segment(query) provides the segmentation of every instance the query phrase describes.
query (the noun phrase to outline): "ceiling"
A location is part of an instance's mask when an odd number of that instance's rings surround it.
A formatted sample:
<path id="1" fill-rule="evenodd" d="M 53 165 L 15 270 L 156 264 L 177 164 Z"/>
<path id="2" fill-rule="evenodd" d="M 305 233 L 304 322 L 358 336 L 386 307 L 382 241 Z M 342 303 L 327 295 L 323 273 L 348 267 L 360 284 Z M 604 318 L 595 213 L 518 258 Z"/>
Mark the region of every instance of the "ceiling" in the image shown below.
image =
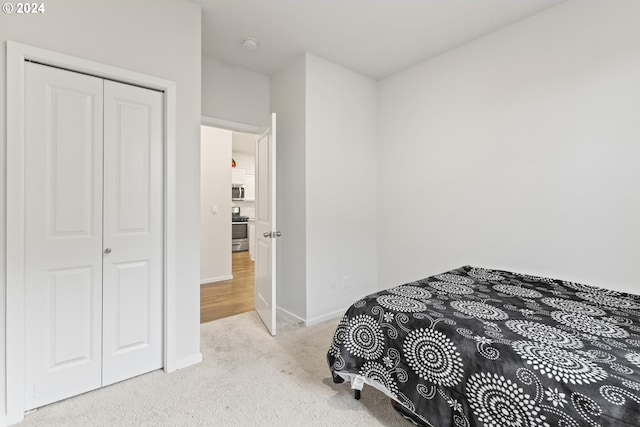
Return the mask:
<path id="1" fill-rule="evenodd" d="M 275 73 L 305 51 L 324 58 L 375 79 L 383 78 L 440 53 L 502 28 L 564 1 L 560 0 L 191 0 L 203 6 L 202 21 L 202 54 L 230 64 L 268 75 Z M 242 48 L 242 40 L 247 37 L 258 39 L 259 47 L 256 51 Z"/>

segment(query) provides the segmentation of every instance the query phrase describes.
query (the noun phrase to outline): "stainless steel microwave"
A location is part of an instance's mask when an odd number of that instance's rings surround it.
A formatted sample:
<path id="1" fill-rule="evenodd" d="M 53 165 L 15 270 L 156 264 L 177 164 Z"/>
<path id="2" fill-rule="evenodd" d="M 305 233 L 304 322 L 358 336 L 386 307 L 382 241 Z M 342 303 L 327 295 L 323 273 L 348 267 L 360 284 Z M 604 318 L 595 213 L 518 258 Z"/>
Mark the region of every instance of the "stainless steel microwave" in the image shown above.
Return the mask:
<path id="1" fill-rule="evenodd" d="M 238 186 L 232 186 L 232 200 L 240 200 L 244 199 L 245 194 L 245 190 L 244 187 Z"/>

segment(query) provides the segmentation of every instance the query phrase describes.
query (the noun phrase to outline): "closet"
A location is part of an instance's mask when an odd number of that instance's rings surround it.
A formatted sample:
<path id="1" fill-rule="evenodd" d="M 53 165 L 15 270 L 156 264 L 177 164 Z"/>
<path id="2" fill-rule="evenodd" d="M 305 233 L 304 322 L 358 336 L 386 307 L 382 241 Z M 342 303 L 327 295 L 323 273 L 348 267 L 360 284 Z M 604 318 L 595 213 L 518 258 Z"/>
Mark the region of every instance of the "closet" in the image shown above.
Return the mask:
<path id="1" fill-rule="evenodd" d="M 35 63 L 25 62 L 24 194 L 24 410 L 34 408 L 160 368 L 163 362 L 163 92 L 148 89 Z"/>

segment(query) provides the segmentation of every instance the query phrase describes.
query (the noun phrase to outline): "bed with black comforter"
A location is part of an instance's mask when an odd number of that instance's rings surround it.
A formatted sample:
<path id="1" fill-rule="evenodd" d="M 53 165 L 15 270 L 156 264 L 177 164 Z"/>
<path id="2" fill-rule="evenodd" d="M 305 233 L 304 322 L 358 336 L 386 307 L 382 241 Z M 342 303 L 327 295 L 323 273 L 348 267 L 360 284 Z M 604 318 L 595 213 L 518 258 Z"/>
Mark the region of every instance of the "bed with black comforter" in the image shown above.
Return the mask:
<path id="1" fill-rule="evenodd" d="M 373 294 L 354 303 L 340 321 L 327 357 L 335 381 L 346 380 L 358 391 L 365 383 L 387 394 L 422 425 L 442 427 L 453 426 L 534 427 L 545 426 L 640 426 L 640 296 L 575 283 L 503 271 L 466 266 L 455 270 Z"/>

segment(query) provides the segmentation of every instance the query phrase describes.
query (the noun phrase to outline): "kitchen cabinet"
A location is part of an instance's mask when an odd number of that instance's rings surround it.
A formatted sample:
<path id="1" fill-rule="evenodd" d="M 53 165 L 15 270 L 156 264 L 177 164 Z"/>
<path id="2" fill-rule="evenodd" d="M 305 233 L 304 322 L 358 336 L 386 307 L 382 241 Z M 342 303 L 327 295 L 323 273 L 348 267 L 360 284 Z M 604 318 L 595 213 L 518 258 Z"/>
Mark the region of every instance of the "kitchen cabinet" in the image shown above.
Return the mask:
<path id="1" fill-rule="evenodd" d="M 232 168 L 232 185 L 243 186 L 245 183 L 245 173 L 244 169 Z"/>
<path id="2" fill-rule="evenodd" d="M 245 174 L 244 177 L 244 183 L 245 193 L 244 200 L 247 201 L 254 201 L 255 199 L 255 175 L 253 174 Z"/>

